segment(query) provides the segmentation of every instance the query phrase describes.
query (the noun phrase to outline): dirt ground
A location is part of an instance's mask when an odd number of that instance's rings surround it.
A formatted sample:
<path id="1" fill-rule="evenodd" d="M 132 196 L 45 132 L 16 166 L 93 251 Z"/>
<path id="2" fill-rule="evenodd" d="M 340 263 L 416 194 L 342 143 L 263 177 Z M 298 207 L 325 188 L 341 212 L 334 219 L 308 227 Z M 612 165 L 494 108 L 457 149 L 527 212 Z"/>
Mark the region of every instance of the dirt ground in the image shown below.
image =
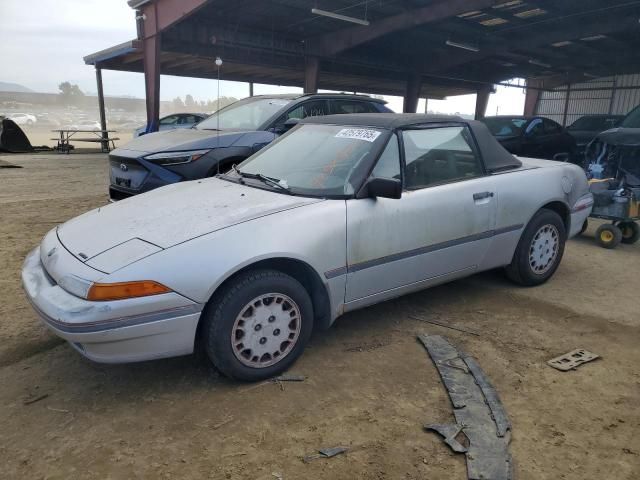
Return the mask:
<path id="1" fill-rule="evenodd" d="M 97 479 L 141 478 L 288 479 L 466 479 L 464 458 L 450 452 L 435 434 L 423 431 L 422 424 L 453 421 L 451 405 L 432 362 L 415 337 L 420 333 L 443 334 L 460 348 L 475 356 L 497 389 L 513 424 L 512 449 L 518 479 L 640 479 L 640 369 L 638 295 L 640 244 L 610 251 L 594 246 L 591 226 L 585 237 L 569 242 L 563 263 L 553 280 L 538 289 L 513 288 L 498 272 L 489 272 L 343 316 L 329 332 L 319 332 L 290 372 L 308 377 L 301 383 L 238 384 L 221 377 L 197 358 L 187 357 L 138 364 L 110 366 L 91 363 L 44 330 L 21 292 L 19 273 L 23 258 L 55 224 L 106 202 L 107 167 L 105 154 L 0 156 L 23 169 L 0 169 L 0 478 Z M 565 374 L 546 366 L 546 360 L 579 347 L 598 353 L 602 358 Z M 306 464 L 300 459 L 322 447 L 349 446 L 347 454 Z M 477 337 L 410 318 L 415 315 L 479 332 Z"/>

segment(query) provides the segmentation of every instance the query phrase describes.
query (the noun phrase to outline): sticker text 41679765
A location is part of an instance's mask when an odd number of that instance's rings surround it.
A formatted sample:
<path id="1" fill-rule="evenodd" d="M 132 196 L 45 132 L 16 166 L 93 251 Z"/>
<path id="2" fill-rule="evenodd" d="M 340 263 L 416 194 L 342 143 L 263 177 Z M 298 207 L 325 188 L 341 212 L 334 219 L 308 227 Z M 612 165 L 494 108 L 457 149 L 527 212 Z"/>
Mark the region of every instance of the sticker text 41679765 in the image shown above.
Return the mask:
<path id="1" fill-rule="evenodd" d="M 340 130 L 335 136 L 337 138 L 344 138 L 361 140 L 369 142 L 374 142 L 379 136 L 381 132 L 376 130 L 368 129 L 345 128 Z"/>

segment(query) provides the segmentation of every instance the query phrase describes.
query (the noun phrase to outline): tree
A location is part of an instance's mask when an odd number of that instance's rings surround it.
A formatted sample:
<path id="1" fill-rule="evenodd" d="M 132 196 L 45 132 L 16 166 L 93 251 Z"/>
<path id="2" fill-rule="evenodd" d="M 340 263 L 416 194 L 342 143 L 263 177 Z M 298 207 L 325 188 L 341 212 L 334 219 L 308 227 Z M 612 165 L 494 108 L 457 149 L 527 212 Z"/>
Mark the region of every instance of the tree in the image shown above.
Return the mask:
<path id="1" fill-rule="evenodd" d="M 181 98 L 180 97 L 176 97 L 172 102 L 175 111 L 179 111 L 183 109 L 184 109 L 184 104 Z"/>
<path id="2" fill-rule="evenodd" d="M 59 84 L 59 93 L 64 103 L 77 103 L 80 99 L 84 97 L 84 94 L 78 86 L 77 84 L 72 84 L 66 81 Z"/>
<path id="3" fill-rule="evenodd" d="M 196 104 L 196 103 L 192 95 L 188 94 L 187 94 L 185 98 L 185 107 L 191 109 L 193 109 Z"/>

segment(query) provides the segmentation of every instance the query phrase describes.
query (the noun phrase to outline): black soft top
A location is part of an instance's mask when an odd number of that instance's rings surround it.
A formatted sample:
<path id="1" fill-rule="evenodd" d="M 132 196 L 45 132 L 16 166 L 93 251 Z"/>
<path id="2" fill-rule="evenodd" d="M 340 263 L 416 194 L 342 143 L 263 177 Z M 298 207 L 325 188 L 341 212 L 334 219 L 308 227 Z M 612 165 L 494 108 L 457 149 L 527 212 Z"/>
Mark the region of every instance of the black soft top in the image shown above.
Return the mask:
<path id="1" fill-rule="evenodd" d="M 467 125 L 474 135 L 486 168 L 490 172 L 512 169 L 521 167 L 522 163 L 505 149 L 490 132 L 484 123 L 473 120 L 467 120 L 457 116 L 421 114 L 368 113 L 366 114 L 348 114 L 307 117 L 299 123 L 306 124 L 323 124 L 382 128 L 394 130 L 399 129 L 409 129 L 424 125 L 442 123 L 455 123 Z"/>

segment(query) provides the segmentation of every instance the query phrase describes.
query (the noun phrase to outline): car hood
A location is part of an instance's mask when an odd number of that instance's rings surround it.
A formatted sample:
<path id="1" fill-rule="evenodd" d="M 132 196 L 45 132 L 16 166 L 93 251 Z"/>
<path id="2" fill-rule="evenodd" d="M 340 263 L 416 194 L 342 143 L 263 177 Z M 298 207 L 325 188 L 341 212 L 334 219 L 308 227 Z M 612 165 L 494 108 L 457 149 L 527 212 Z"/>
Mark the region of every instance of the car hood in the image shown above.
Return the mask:
<path id="1" fill-rule="evenodd" d="M 183 151 L 222 147 L 223 148 L 229 147 L 233 145 L 245 135 L 248 131 L 219 131 L 203 130 L 188 128 L 190 129 L 173 129 L 152 133 L 137 137 L 122 147 L 123 149 L 147 153 L 154 153 L 168 151 Z M 112 151 L 112 155 L 118 155 L 118 149 Z"/>
<path id="2" fill-rule="evenodd" d="M 58 227 L 58 238 L 68 251 L 84 263 L 106 273 L 110 273 L 151 254 L 200 236 L 261 217 L 322 201 L 318 199 L 293 196 L 246 186 L 215 178 L 173 184 L 90 211 L 65 223 Z"/>

